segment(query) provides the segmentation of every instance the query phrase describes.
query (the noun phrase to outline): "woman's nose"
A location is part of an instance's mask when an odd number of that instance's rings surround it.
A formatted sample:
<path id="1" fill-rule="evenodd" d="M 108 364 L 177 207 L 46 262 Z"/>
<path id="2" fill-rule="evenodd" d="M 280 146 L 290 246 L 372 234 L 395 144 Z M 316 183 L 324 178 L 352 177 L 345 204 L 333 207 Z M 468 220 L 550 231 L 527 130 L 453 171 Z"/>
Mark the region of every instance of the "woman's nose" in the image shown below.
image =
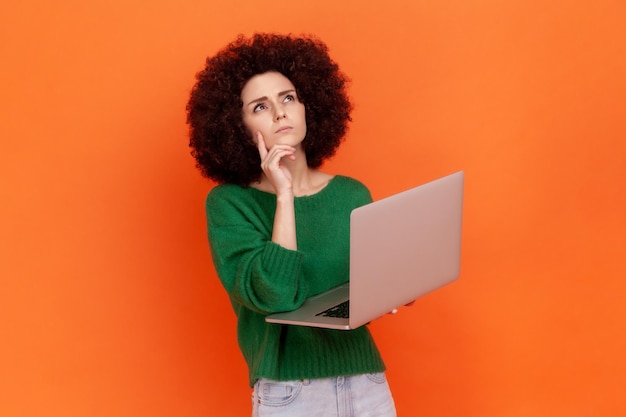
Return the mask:
<path id="1" fill-rule="evenodd" d="M 278 120 L 279 120 L 286 117 L 286 113 L 283 107 L 279 106 L 280 107 L 276 107 L 275 114 L 275 119 Z"/>

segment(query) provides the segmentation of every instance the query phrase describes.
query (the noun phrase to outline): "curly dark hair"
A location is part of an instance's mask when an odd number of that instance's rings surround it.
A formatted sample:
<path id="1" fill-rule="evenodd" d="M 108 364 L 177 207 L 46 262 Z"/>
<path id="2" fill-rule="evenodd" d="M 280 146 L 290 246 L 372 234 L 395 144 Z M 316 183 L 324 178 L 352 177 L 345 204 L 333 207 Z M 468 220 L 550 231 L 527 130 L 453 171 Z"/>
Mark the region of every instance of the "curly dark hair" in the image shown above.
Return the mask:
<path id="1" fill-rule="evenodd" d="M 241 36 L 211 57 L 207 58 L 205 68 L 195 76 L 197 81 L 192 90 L 187 107 L 187 122 L 190 127 L 190 146 L 198 167 L 204 176 L 219 183 L 234 183 L 245 187 L 259 179 L 262 173 L 259 154 L 250 134 L 243 124 L 241 92 L 247 81 L 255 75 L 276 71 L 288 78 L 294 84 L 299 100 L 305 105 L 307 131 L 303 146 L 309 167 L 316 168 L 333 155 L 346 134 L 352 106 L 346 92 L 348 79 L 329 56 L 327 46 L 317 38 L 274 34 L 256 34 L 249 38 Z"/>

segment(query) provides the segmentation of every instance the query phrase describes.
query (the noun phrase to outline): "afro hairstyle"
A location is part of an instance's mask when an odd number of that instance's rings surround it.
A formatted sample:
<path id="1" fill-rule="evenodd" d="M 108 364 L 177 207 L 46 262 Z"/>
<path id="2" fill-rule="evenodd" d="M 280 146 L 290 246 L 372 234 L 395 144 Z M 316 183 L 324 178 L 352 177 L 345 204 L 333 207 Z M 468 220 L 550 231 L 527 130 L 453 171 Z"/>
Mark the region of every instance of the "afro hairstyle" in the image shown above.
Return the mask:
<path id="1" fill-rule="evenodd" d="M 196 82 L 191 92 L 187 107 L 187 122 L 190 128 L 190 148 L 202 175 L 218 183 L 232 183 L 245 187 L 260 178 L 262 172 L 258 150 L 243 122 L 241 93 L 247 81 L 255 75 L 276 71 L 288 78 L 295 86 L 299 99 L 305 106 L 307 130 L 303 145 L 309 167 L 318 168 L 327 159 L 333 155 L 347 132 L 352 106 L 346 92 L 348 79 L 329 56 L 327 45 L 312 36 L 299 37 L 275 34 L 256 34 L 248 38 L 242 35 L 212 56 L 207 58 L 205 68 L 196 75 Z"/>

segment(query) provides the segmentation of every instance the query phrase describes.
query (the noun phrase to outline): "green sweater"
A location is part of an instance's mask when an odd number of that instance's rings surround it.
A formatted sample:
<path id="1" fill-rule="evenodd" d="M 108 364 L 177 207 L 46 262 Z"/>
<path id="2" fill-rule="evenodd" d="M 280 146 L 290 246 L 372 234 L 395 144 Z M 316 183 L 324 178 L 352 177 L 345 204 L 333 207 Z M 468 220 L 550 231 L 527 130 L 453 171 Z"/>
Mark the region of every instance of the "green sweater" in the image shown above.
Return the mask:
<path id="1" fill-rule="evenodd" d="M 352 210 L 371 201 L 371 195 L 365 186 L 356 180 L 342 176 L 335 176 L 322 191 L 310 196 L 296 197 L 295 207 L 298 251 L 293 251 L 271 242 L 273 221 L 276 205 L 276 195 L 250 187 L 246 188 L 230 184 L 219 185 L 209 193 L 206 203 L 209 238 L 213 261 L 218 275 L 229 296 L 238 320 L 238 343 L 248 365 L 250 386 L 260 377 L 276 380 L 289 380 L 380 372 L 385 368 L 377 348 L 366 326 L 350 331 L 333 330 L 266 323 L 263 319 L 267 314 L 292 310 L 300 306 L 306 298 L 320 293 L 347 281 L 349 276 L 349 217 Z"/>

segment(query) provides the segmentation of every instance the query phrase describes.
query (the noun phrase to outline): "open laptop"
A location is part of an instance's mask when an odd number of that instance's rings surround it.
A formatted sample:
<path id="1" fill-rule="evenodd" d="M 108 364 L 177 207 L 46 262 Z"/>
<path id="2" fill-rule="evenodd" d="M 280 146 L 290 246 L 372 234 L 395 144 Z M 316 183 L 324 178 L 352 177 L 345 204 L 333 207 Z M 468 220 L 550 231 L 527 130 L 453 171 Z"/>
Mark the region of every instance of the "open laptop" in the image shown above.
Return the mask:
<path id="1" fill-rule="evenodd" d="M 461 237 L 464 173 L 460 171 L 414 188 L 352 210 L 350 221 L 350 273 L 349 282 L 306 300 L 300 308 L 289 312 L 273 314 L 266 317 L 266 322 L 310 326 L 346 330 L 357 328 L 444 285 L 457 279 L 460 272 Z"/>

